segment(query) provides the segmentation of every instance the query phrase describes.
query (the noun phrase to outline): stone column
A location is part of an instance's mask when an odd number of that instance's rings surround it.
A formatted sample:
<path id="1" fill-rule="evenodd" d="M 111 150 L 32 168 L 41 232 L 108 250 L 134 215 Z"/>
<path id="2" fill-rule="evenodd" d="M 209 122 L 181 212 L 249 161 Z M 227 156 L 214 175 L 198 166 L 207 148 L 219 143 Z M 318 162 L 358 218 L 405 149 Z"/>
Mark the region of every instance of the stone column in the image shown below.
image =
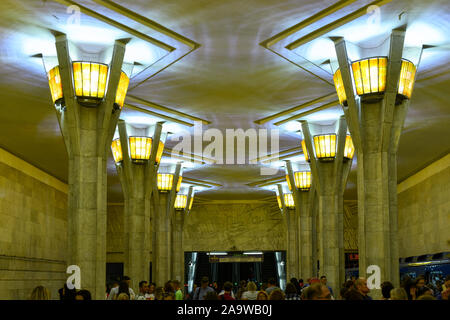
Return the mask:
<path id="1" fill-rule="evenodd" d="M 282 204 L 281 213 L 282 211 L 283 221 L 287 232 L 286 241 L 286 274 L 289 279 L 293 277 L 298 277 L 299 258 L 298 253 L 298 222 L 297 207 L 294 209 L 286 207 L 284 200 L 284 194 L 282 186 L 278 184 L 278 192 Z M 294 193 L 292 191 L 294 199 L 295 204 L 295 200 Z"/>
<path id="2" fill-rule="evenodd" d="M 162 286 L 171 279 L 173 272 L 172 241 L 172 224 L 174 213 L 174 203 L 176 194 L 176 190 L 181 168 L 181 164 L 177 164 L 172 186 L 171 192 L 160 192 L 154 191 L 152 198 L 154 209 L 154 215 L 155 227 L 153 231 L 153 237 L 152 264 L 154 267 L 154 277 L 153 281 L 157 283 L 158 286 Z M 155 180 L 154 188 L 156 188 L 156 182 Z"/>
<path id="3" fill-rule="evenodd" d="M 299 238 L 300 248 L 300 265 L 299 278 L 307 279 L 316 276 L 315 267 L 317 259 L 316 249 L 317 245 L 315 242 L 315 232 L 313 232 L 315 228 L 315 224 L 313 219 L 314 213 L 312 206 L 315 190 L 313 189 L 307 192 L 300 192 L 300 230 Z"/>
<path id="4" fill-rule="evenodd" d="M 397 99 L 397 93 L 401 67 L 405 30 L 398 29 L 392 31 L 390 43 L 385 93 L 376 100 L 368 101 L 363 98 L 355 98 L 349 63 L 344 38 L 333 38 L 347 98 L 347 106 L 343 106 L 355 146 L 358 162 L 358 225 L 359 273 L 361 277 L 367 277 L 367 266 L 374 265 L 380 267 L 381 281 L 391 281 L 395 287 L 399 287 L 399 277 L 397 227 L 397 162 L 396 157 L 401 131 L 409 103 L 408 99 L 401 100 Z M 372 289 L 373 297 L 380 297 L 381 291 Z"/>
<path id="5" fill-rule="evenodd" d="M 136 290 L 140 281 L 145 280 L 149 280 L 149 267 L 151 246 L 150 220 L 151 212 L 151 205 L 150 200 L 153 190 L 153 185 L 157 170 L 156 156 L 161 134 L 162 124 L 158 123 L 150 128 L 142 129 L 138 131 L 145 131 L 144 136 L 152 137 L 152 148 L 149 160 L 138 164 L 133 162 L 129 153 L 129 136 L 138 135 L 135 128 L 126 125 L 125 121 L 119 119 L 118 126 L 123 157 L 122 162 L 115 165 L 122 185 L 124 197 L 125 237 L 125 256 L 124 273 L 131 278 L 131 287 Z"/>
<path id="6" fill-rule="evenodd" d="M 183 286 L 184 284 L 184 274 L 185 276 L 184 267 L 185 263 L 184 262 L 183 237 L 184 222 L 189 214 L 189 206 L 193 193 L 193 187 L 190 185 L 187 197 L 186 208 L 182 210 L 175 210 L 173 221 L 173 275 L 174 279 L 179 280 Z"/>
<path id="7" fill-rule="evenodd" d="M 344 204 L 340 199 L 343 195 L 349 171 L 351 167 L 351 160 L 345 161 L 343 157 L 346 138 L 347 126 L 344 116 L 339 119 L 339 127 L 337 135 L 337 146 L 336 155 L 333 161 L 328 161 L 324 162 L 315 158 L 315 153 L 313 147 L 313 140 L 307 121 L 301 121 L 306 147 L 310 156 L 311 164 L 311 170 L 318 196 L 318 252 L 320 264 L 320 268 L 319 273 L 326 276 L 328 280 L 328 285 L 332 288 L 335 295 L 339 292 L 340 285 L 344 282 L 345 273 L 343 239 L 343 224 L 339 222 L 342 218 L 343 208 L 339 208 Z"/>
<path id="8" fill-rule="evenodd" d="M 126 42 L 122 41 L 116 41 L 114 46 L 106 95 L 102 102 L 96 107 L 86 107 L 79 104 L 75 96 L 72 79 L 72 64 L 69 54 L 67 39 L 65 35 L 57 35 L 56 40 L 56 47 L 62 84 L 64 99 L 62 110 L 56 112 L 68 154 L 69 162 L 68 241 L 68 265 L 76 265 L 80 267 L 81 275 L 81 287 L 90 291 L 94 299 L 105 299 L 106 259 L 106 174 L 107 167 L 106 163 L 120 110 L 116 110 L 113 105 L 121 71 Z"/>

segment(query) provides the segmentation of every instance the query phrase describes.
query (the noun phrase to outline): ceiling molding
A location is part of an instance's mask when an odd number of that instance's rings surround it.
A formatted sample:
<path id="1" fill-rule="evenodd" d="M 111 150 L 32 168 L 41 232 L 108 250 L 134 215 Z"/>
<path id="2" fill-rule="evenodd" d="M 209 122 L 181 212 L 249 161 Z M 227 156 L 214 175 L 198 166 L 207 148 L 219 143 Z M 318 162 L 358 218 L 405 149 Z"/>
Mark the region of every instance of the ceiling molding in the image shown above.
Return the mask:
<path id="1" fill-rule="evenodd" d="M 180 124 L 189 127 L 193 127 L 194 125 L 195 124 L 191 123 L 175 118 L 162 114 L 151 111 L 137 106 L 126 103 L 124 105 L 125 108 L 136 111 L 148 114 L 162 119 Z"/>
<path id="2" fill-rule="evenodd" d="M 301 118 L 314 113 L 327 109 L 334 106 L 340 106 L 339 101 L 340 100 L 336 100 L 323 105 L 322 105 L 318 107 L 299 114 L 297 114 L 283 120 L 273 123 L 277 126 L 279 126 L 290 121 L 297 120 L 301 119 Z"/>
<path id="3" fill-rule="evenodd" d="M 262 180 L 246 184 L 249 186 L 252 187 L 261 187 L 279 183 L 282 182 L 284 182 L 286 179 L 285 175 L 282 176 L 269 179 Z"/>
<path id="4" fill-rule="evenodd" d="M 196 183 L 197 185 L 202 184 L 203 186 L 216 187 L 222 187 L 223 185 L 215 183 L 209 181 L 196 179 L 192 178 L 184 177 L 183 175 L 183 181 L 186 182 L 190 183 L 195 185 Z"/>
<path id="5" fill-rule="evenodd" d="M 173 115 L 178 116 L 195 121 L 199 121 L 203 123 L 204 124 L 211 124 L 211 122 L 207 120 L 184 113 L 161 105 L 153 102 L 142 99 L 132 95 L 127 95 L 126 99 L 146 106 L 150 108 L 156 109 Z"/>

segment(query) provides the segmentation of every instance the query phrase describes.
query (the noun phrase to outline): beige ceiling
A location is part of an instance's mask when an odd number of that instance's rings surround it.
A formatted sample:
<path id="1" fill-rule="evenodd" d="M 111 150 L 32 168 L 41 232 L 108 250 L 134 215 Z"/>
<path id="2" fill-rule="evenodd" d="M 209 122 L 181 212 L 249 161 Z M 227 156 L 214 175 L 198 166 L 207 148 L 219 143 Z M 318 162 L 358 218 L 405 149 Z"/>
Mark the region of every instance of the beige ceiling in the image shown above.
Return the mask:
<path id="1" fill-rule="evenodd" d="M 257 120 L 334 92 L 333 86 L 280 56 L 261 46 L 261 42 L 328 7 L 338 1 L 296 0 L 184 0 L 180 1 L 138 0 L 139 1 L 114 1 L 201 45 L 198 48 L 142 83 L 132 83 L 130 95 L 208 120 L 212 123 L 204 128 L 217 128 L 224 131 L 228 128 L 279 128 L 271 121 L 261 126 L 253 122 Z M 30 56 L 40 53 L 39 44 L 52 39 L 49 29 L 61 31 L 62 21 L 67 20 L 66 6 L 51 0 L 1 0 L 0 5 L 0 146 L 63 181 L 67 181 L 67 155 L 53 107 L 43 66 L 39 59 Z M 449 24 L 450 10 L 447 1 L 420 1 L 394 0 L 381 7 L 381 24 L 395 27 L 404 23 L 430 26 L 441 37 L 430 35 L 426 44 L 436 46 L 423 55 L 413 96 L 400 143 L 398 158 L 398 179 L 402 180 L 450 151 L 450 113 L 448 88 L 450 84 Z M 252 182 L 268 179 L 260 174 L 260 165 L 204 165 L 184 172 L 186 177 L 215 182 L 223 186 L 199 193 L 203 199 L 259 199 L 272 195 L 269 191 L 247 186 Z M 167 37 L 92 1 L 76 1 L 103 15 L 162 41 L 168 41 Z M 291 37 L 294 40 L 366 5 L 371 1 L 357 1 Z M 108 165 L 108 202 L 123 201 L 120 184 L 111 155 Z M 299 147 L 299 136 L 281 127 L 280 150 Z M 80 21 L 116 32 L 122 36 L 126 33 L 83 13 Z M 345 195 L 346 199 L 356 199 L 356 184 L 355 160 Z M 358 29 L 368 16 L 357 19 L 334 31 L 336 35 Z M 121 118 L 140 116 L 138 112 L 123 109 Z M 397 18 L 403 12 L 404 21 Z M 377 38 L 390 36 L 388 32 Z M 340 111 L 338 105 L 331 110 Z M 138 106 L 156 111 L 142 105 Z"/>

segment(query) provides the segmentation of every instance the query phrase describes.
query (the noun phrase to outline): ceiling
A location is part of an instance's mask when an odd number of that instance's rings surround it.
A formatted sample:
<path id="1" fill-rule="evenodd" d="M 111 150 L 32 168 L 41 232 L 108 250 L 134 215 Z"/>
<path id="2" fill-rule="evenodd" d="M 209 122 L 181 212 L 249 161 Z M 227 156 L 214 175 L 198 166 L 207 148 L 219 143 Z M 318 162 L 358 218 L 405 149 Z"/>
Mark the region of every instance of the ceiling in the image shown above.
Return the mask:
<path id="1" fill-rule="evenodd" d="M 380 25 L 371 33 L 365 30 L 373 13 L 366 14 L 331 31 L 292 52 L 294 58 L 287 57 L 284 52 L 265 48 L 260 43 L 332 5 L 338 1 L 252 0 L 187 0 L 170 2 L 157 0 L 119 1 L 114 2 L 169 29 L 174 38 L 142 24 L 136 17 L 127 17 L 102 5 L 101 1 L 81 0 L 75 2 L 145 35 L 149 36 L 177 48 L 169 53 L 133 34 L 84 13 L 80 17 L 81 26 L 99 31 L 82 34 L 67 27 L 70 16 L 65 5 L 53 0 L 2 0 L 0 4 L 0 146 L 10 152 L 63 181 L 68 181 L 68 158 L 51 99 L 42 59 L 33 57 L 37 54 L 49 54 L 54 48 L 51 30 L 64 31 L 73 42 L 91 48 L 119 38 L 132 38 L 127 51 L 127 58 L 140 64 L 131 84 L 128 95 L 209 121 L 202 129 L 219 129 L 225 135 L 226 129 L 280 129 L 280 150 L 299 147 L 300 138 L 294 121 L 281 126 L 275 125 L 282 117 L 258 125 L 255 121 L 335 92 L 331 75 L 319 65 L 329 55 L 326 42 L 329 36 L 341 36 L 366 47 L 375 47 L 388 38 L 391 29 L 407 23 L 407 38 L 413 42 L 434 46 L 423 53 L 413 94 L 400 142 L 398 157 L 398 180 L 403 180 L 450 151 L 450 109 L 449 104 L 450 62 L 450 8 L 447 1 L 421 1 L 393 0 L 380 7 Z M 232 199 L 236 200 L 261 199 L 272 195 L 270 191 L 247 185 L 273 177 L 261 175 L 261 164 L 206 164 L 185 169 L 184 177 L 213 182 L 222 186 L 202 191 L 197 195 L 204 200 Z M 348 1 L 349 5 L 319 20 L 286 38 L 289 43 L 357 10 L 371 1 Z M 119 202 L 123 200 L 120 184 L 111 154 L 108 163 L 108 202 Z M 343 114 L 339 105 L 302 117 L 307 120 L 328 123 Z M 136 126 L 159 118 L 124 107 L 121 114 L 122 118 Z M 345 199 L 356 199 L 356 159 L 349 177 Z M 129 104 L 181 120 L 168 109 L 159 110 L 127 98 Z M 172 132 L 184 130 L 193 134 L 193 128 L 168 121 Z M 301 110 L 307 111 L 336 98 L 331 97 Z M 182 41 L 185 36 L 194 46 L 190 48 Z M 173 147 L 178 142 L 168 140 L 167 147 Z M 298 112 L 287 112 L 284 118 L 294 115 Z M 284 176 L 284 170 L 279 170 L 275 176 Z"/>

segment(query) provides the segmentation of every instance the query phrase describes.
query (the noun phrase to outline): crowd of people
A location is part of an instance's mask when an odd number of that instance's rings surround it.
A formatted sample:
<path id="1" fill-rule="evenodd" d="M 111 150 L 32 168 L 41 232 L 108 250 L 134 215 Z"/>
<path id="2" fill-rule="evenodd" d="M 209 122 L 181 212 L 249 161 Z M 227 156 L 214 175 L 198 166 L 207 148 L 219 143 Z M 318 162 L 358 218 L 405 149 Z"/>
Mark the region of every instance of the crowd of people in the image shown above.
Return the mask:
<path id="1" fill-rule="evenodd" d="M 137 293 L 130 287 L 131 278 L 124 276 L 121 280 L 115 282 L 106 290 L 105 299 L 110 300 L 372 300 L 366 278 L 353 278 L 346 281 L 336 293 L 327 284 L 326 276 L 308 279 L 306 283 L 301 279 L 292 278 L 283 291 L 279 288 L 274 278 L 269 279 L 267 283 L 262 283 L 258 286 L 255 282 L 243 280 L 235 287 L 229 280 L 219 287 L 217 282 L 210 283 L 208 277 L 202 277 L 199 287 L 194 284 L 192 292 L 187 292 L 187 287 L 181 287 L 180 281 L 176 280 L 167 281 L 162 287 L 152 282 L 140 281 Z M 447 275 L 443 283 L 434 284 L 428 281 L 422 276 L 412 279 L 408 277 L 403 280 L 400 287 L 395 288 L 391 282 L 385 281 L 381 285 L 382 300 L 449 300 L 450 292 L 450 275 Z M 60 300 L 92 300 L 89 290 L 69 289 L 66 284 L 59 291 Z M 35 300 L 47 300 L 51 299 L 49 290 L 42 286 L 38 286 L 33 290 L 30 299 Z"/>

